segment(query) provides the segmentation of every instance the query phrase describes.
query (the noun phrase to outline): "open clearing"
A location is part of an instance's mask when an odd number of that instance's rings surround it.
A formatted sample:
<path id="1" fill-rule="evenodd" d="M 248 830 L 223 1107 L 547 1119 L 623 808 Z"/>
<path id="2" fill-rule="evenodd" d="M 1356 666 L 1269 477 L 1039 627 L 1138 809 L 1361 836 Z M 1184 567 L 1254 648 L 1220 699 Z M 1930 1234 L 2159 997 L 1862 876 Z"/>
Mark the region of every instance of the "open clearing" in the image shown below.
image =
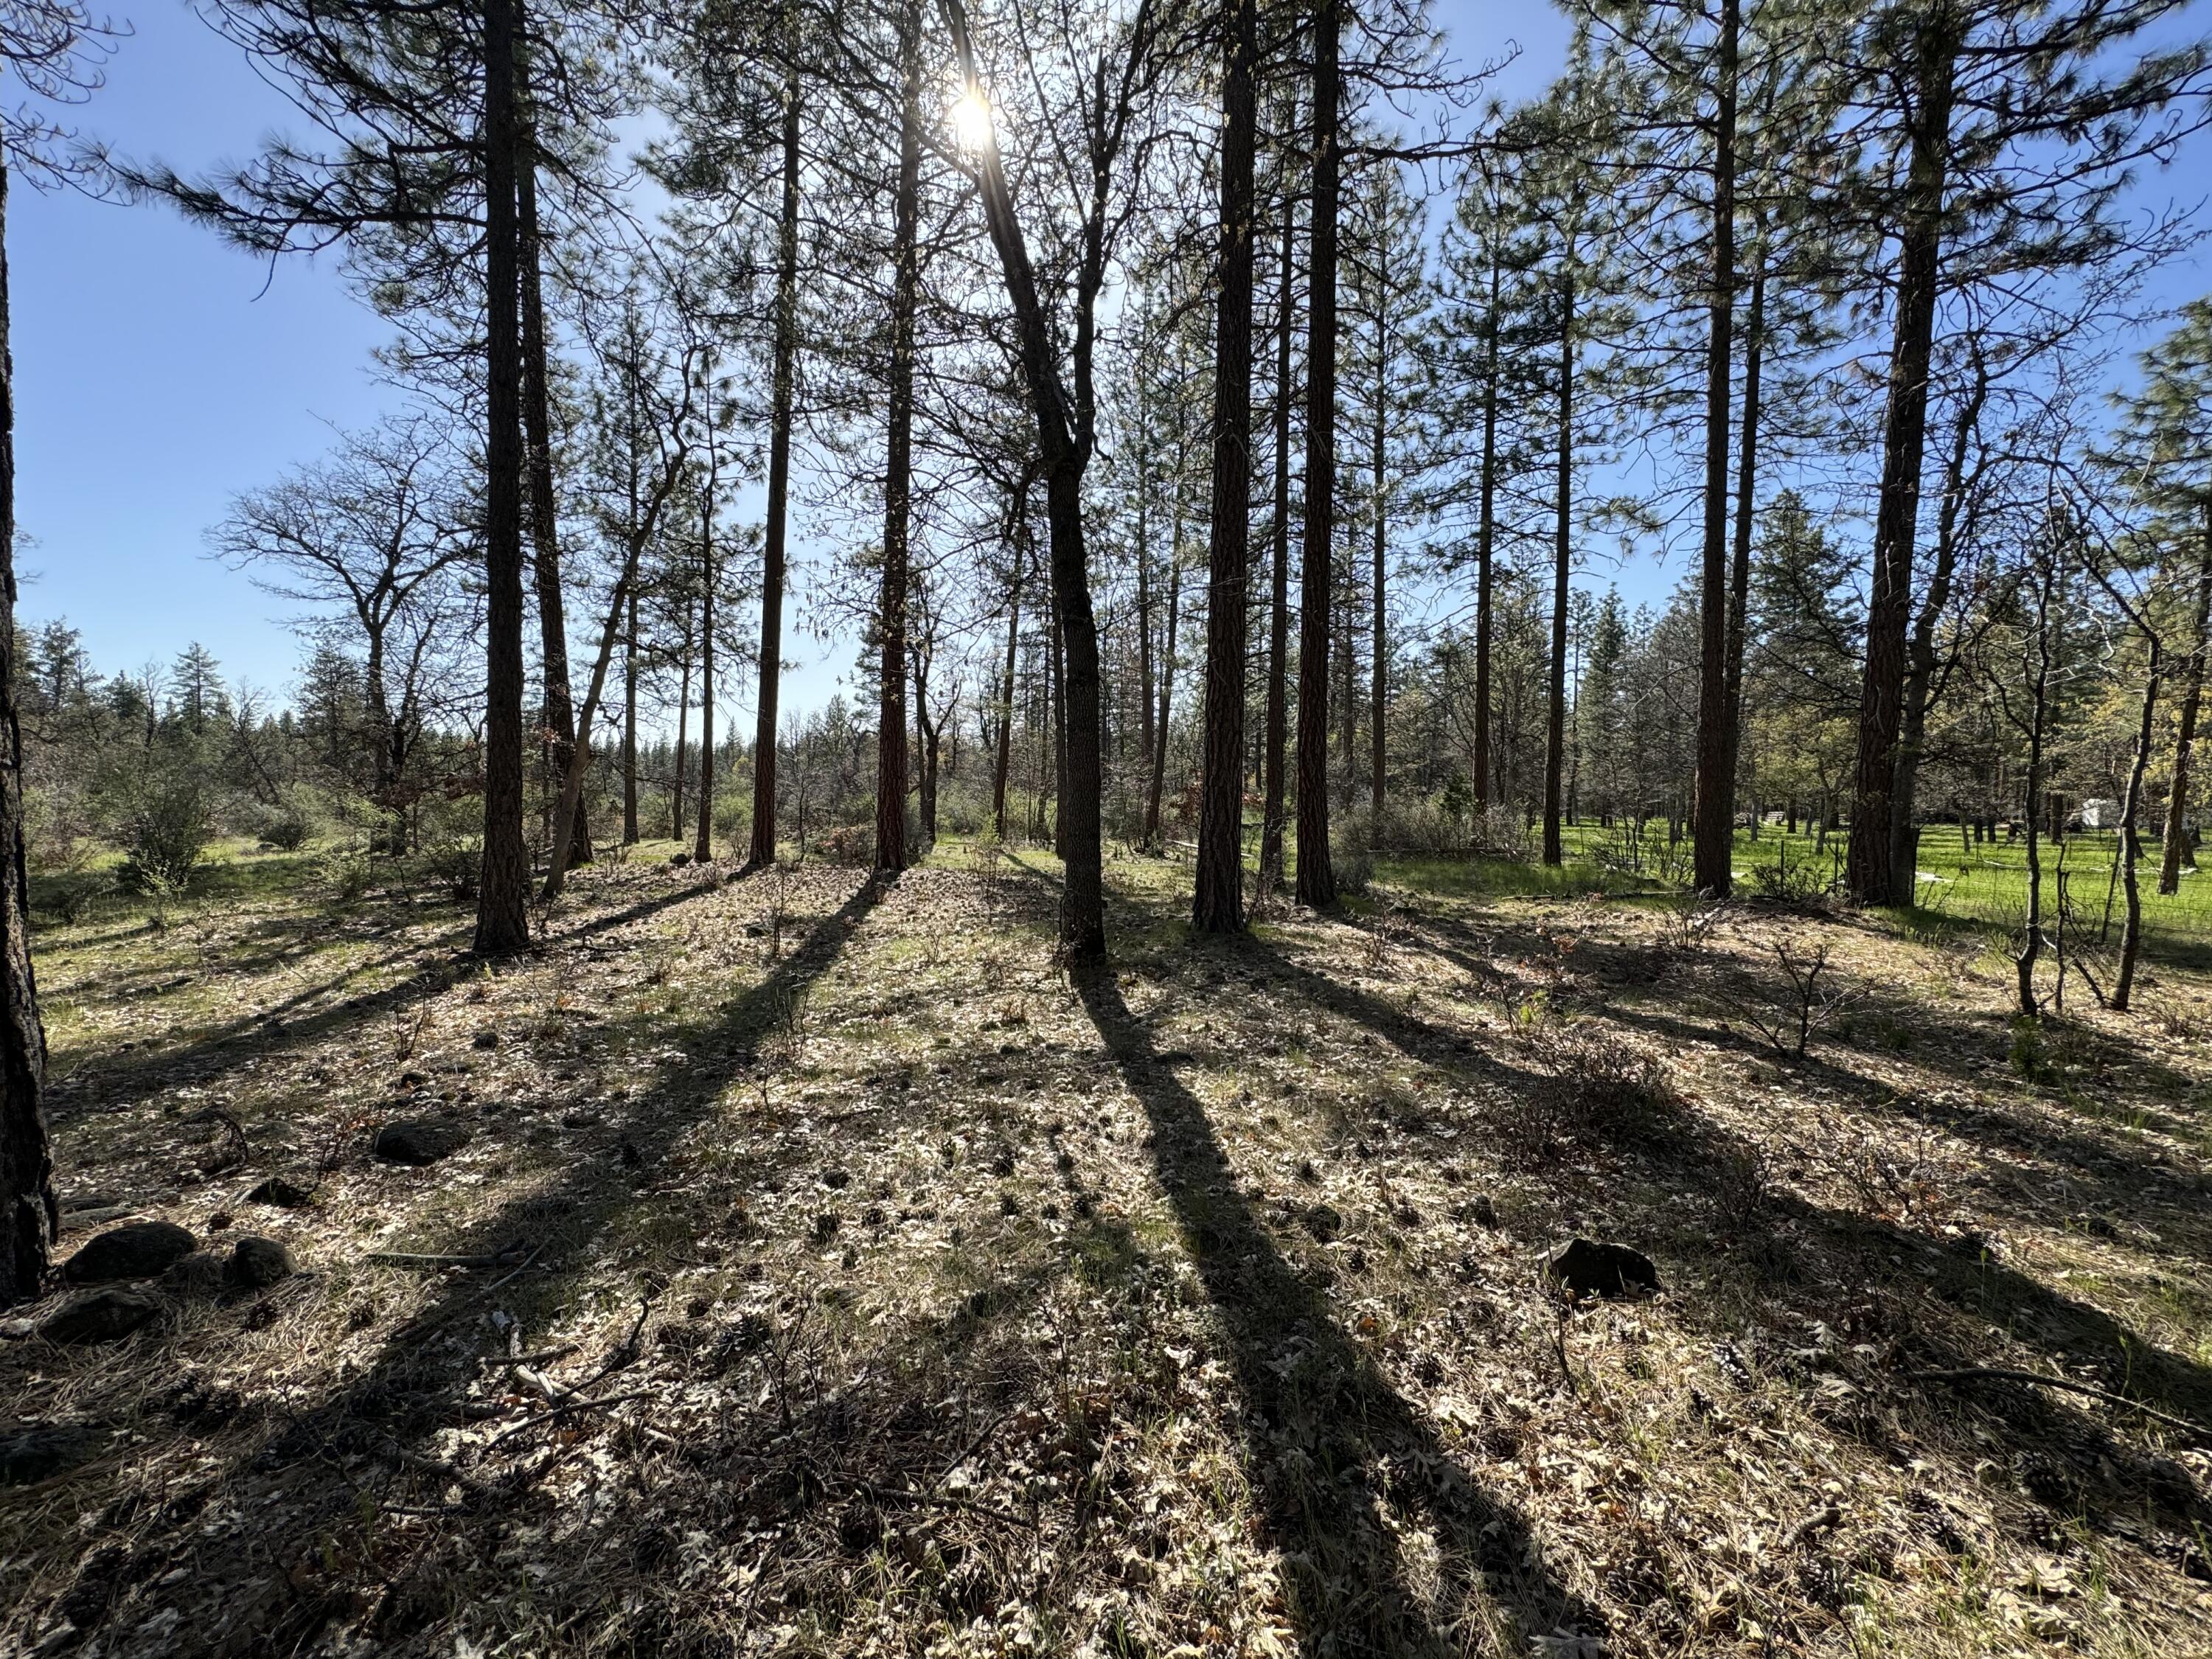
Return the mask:
<path id="1" fill-rule="evenodd" d="M 2121 1018 L 2070 993 L 2066 1018 L 2015 1034 L 2002 943 L 1969 924 L 1693 910 L 1677 902 L 1393 882 L 1331 920 L 1274 909 L 1245 941 L 1192 943 L 1185 866 L 1111 862 L 1113 970 L 1072 979 L 1054 963 L 1053 860 L 950 848 L 892 884 L 823 866 L 744 877 L 641 860 L 583 873 L 528 960 L 492 970 L 468 963 L 463 911 L 386 895 L 337 908 L 307 855 L 257 858 L 204 899 L 111 910 L 41 935 L 64 1201 L 288 1244 L 301 1272 L 268 1290 L 164 1297 L 161 1319 L 119 1343 L 65 1348 L 13 1327 L 0 1365 L 16 1447 L 75 1431 L 66 1467 L 0 1491 L 0 1650 L 92 1654 L 2160 1654 L 2212 1650 L 2207 1492 L 2212 1419 L 2210 975 L 2154 942 L 2139 1013 Z M 1657 1265 L 1656 1296 L 1567 1304 L 1541 1274 L 1544 1252 L 1575 1235 L 1632 1245 Z M 396 1120 L 467 1132 L 460 1150 L 422 1169 L 372 1157 L 375 1132 Z M 1777 941 L 1800 963 L 1827 950 L 1801 1061 Z M 243 1199 L 272 1174 L 313 1189 L 296 1209 Z M 2033 1371 L 2102 1395 L 1970 1375 Z"/>

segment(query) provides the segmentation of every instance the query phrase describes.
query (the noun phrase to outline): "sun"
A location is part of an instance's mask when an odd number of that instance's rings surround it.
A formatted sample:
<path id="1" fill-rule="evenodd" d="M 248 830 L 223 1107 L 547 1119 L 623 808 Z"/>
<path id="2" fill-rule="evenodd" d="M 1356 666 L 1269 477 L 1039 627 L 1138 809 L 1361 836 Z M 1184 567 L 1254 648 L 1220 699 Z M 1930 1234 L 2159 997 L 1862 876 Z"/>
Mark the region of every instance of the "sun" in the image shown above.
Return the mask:
<path id="1" fill-rule="evenodd" d="M 971 152 L 981 152 L 993 141 L 994 122 L 988 102 L 980 92 L 971 88 L 961 93 L 951 106 L 951 117 L 956 135 L 963 148 Z"/>

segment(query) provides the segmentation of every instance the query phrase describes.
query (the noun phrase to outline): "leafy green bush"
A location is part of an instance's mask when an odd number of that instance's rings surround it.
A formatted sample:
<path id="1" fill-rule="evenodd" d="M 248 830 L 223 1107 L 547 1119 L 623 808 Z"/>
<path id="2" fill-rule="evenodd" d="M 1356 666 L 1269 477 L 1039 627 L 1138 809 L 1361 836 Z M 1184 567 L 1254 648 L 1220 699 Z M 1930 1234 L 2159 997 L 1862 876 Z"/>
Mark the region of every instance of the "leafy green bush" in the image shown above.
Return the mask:
<path id="1" fill-rule="evenodd" d="M 289 799 L 277 806 L 267 810 L 258 827 L 258 838 L 267 845 L 285 852 L 295 851 L 306 844 L 314 833 L 315 823 L 303 805 L 295 799 Z"/>
<path id="2" fill-rule="evenodd" d="M 117 838 L 127 855 L 119 872 L 124 884 L 141 892 L 167 895 L 183 890 L 199 866 L 213 836 L 215 800 L 211 788 L 192 768 L 179 767 L 140 775 L 111 785 L 111 806 Z"/>

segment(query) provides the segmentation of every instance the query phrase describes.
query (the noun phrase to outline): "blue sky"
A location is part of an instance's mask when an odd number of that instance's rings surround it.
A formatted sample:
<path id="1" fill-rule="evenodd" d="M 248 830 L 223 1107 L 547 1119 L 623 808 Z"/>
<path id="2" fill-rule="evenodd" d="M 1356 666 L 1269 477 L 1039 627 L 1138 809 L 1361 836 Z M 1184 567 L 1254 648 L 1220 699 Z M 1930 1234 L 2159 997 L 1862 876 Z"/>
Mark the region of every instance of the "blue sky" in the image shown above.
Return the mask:
<path id="1" fill-rule="evenodd" d="M 102 204 L 65 191 L 43 196 L 17 183 L 8 228 L 17 384 L 19 522 L 33 543 L 22 555 L 21 617 L 33 623 L 65 615 L 104 671 L 133 670 L 198 640 L 216 653 L 229 676 L 282 695 L 300 659 L 286 605 L 204 555 L 202 536 L 236 494 L 325 450 L 332 427 L 365 422 L 395 395 L 374 380 L 369 355 L 386 331 L 344 287 L 334 259 L 264 262 L 233 250 L 166 208 Z M 182 3 L 158 3 L 119 10 L 134 29 L 109 64 L 107 84 L 77 123 L 133 157 L 160 156 L 185 172 L 252 154 L 268 132 L 301 127 L 291 108 Z M 1514 91 L 1540 86 L 1564 32 L 1548 9 L 1528 4 L 1480 8 L 1456 0 L 1443 11 L 1484 18 L 1480 34 L 1455 34 L 1458 54 L 1473 59 L 1496 51 L 1508 16 L 1532 44 L 1553 43 L 1516 66 Z M 788 695 L 799 706 L 825 698 L 851 653 L 799 640 L 790 648 L 809 658 Z"/>
<path id="2" fill-rule="evenodd" d="M 42 196 L 20 185 L 11 192 L 9 235 L 17 383 L 19 520 L 34 544 L 23 553 L 22 617 L 34 623 L 65 614 L 103 670 L 132 670 L 198 641 L 212 649 L 229 676 L 283 694 L 300 659 L 284 605 L 204 555 L 202 536 L 234 495 L 326 449 L 332 427 L 365 422 L 395 396 L 374 380 L 368 354 L 385 331 L 342 283 L 334 260 L 264 262 L 232 250 L 167 209 L 99 204 L 67 191 Z M 160 156 L 185 172 L 253 153 L 266 133 L 301 125 L 281 97 L 182 4 L 160 3 L 123 14 L 135 28 L 110 64 L 107 83 L 80 124 L 134 157 Z M 1550 7 L 1523 0 L 1443 0 L 1436 13 L 1463 64 L 1482 62 L 1516 40 L 1522 50 L 1493 88 L 1510 99 L 1540 91 L 1559 63 L 1567 29 Z M 787 625 L 788 648 L 807 659 L 787 690 L 787 707 L 818 704 L 850 664 L 849 645 L 816 646 Z M 1645 565 L 1617 576 L 1632 598 L 1658 598 L 1674 576 Z M 2173 298 L 2202 289 L 2202 272 L 2191 268 L 2162 283 Z"/>

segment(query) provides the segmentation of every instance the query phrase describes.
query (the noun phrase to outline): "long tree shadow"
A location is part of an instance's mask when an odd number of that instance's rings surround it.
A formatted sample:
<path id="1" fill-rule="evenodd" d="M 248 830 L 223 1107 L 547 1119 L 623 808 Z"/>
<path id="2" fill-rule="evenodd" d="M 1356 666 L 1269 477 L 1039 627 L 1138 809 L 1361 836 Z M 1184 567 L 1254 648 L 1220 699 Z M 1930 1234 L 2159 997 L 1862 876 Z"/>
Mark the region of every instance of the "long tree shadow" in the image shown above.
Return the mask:
<path id="1" fill-rule="evenodd" d="M 1775 1193 L 1765 1200 L 1764 1297 L 1791 1302 L 1840 1330 L 1869 1287 L 1881 1284 L 1906 1297 L 1928 1297 L 1964 1317 L 1948 1322 L 1909 1320 L 1898 1337 L 1897 1372 L 1881 1380 L 1925 1399 L 1945 1384 L 1918 1375 L 1990 1363 L 1966 1340 L 1969 1330 L 2000 1331 L 2078 1377 L 2086 1367 L 2103 1388 L 2199 1425 L 2212 1441 L 2212 1367 L 2159 1346 L 2097 1306 L 2063 1293 L 1983 1251 L 1949 1246 L 1880 1217 L 1827 1207 L 1794 1194 Z M 1648 1121 L 1625 1122 L 1612 1170 L 1598 1177 L 1624 1218 L 1653 1241 L 1663 1237 L 1712 1266 L 1718 1228 L 1686 1230 L 1673 1195 L 1711 1191 L 1715 1170 L 1745 1164 L 1755 1149 L 1732 1131 L 1697 1112 L 1680 1110 L 1668 1117 L 1659 1134 Z M 2108 1510 L 2157 1487 L 2157 1478 L 2141 1452 L 2119 1446 L 2088 1413 L 2026 1394 L 2001 1391 L 1976 1398 L 2021 1437 L 2008 1443 L 2074 1447 L 2077 1491 L 2100 1493 Z M 1411 1056 L 1437 1060 L 1459 1048 L 1449 1034 L 1359 989 L 1327 978 L 1255 942 L 1250 950 L 1270 959 L 1272 974 L 1319 1007 L 1371 1030 Z M 1708 1293 L 1678 1299 L 1682 1316 L 1722 1338 L 1740 1335 L 1739 1310 L 1720 1307 Z M 1545 1087 L 1549 1080 L 1523 1078 L 1522 1086 Z"/>
<path id="2" fill-rule="evenodd" d="M 194 1584 L 230 1586 L 222 1628 L 173 1632 L 176 1653 L 290 1652 L 307 1647 L 328 1625 L 359 1612 L 350 1590 L 337 1588 L 316 1564 L 331 1559 L 333 1532 L 361 1525 L 363 1465 L 411 1471 L 434 1492 L 447 1482 L 421 1450 L 431 1434 L 453 1421 L 479 1367 L 481 1335 L 460 1316 L 485 1310 L 483 1279 L 458 1278 L 386 1339 L 374 1358 L 331 1395 L 287 1413 L 287 1425 L 272 1436 L 254 1436 L 255 1449 L 171 1500 L 165 1513 L 182 1533 L 155 1553 L 181 1567 Z M 825 975 L 887 888 L 882 880 L 866 879 L 763 979 L 681 1040 L 661 1088 L 635 1097 L 617 1124 L 629 1163 L 648 1171 L 715 1108 L 726 1085 L 799 994 Z M 459 1255 L 493 1250 L 520 1238 L 536 1247 L 530 1270 L 505 1285 L 498 1304 L 531 1329 L 561 1307 L 572 1274 L 587 1265 L 592 1244 L 622 1218 L 650 1202 L 635 1177 L 605 1158 L 574 1160 L 548 1183 L 531 1188 L 464 1226 L 441 1247 Z M 202 1505 L 219 1495 L 238 1500 L 242 1487 L 259 1491 L 240 1508 L 264 1519 L 210 1538 L 192 1524 Z M 619 921 L 663 908 L 673 900 L 624 912 Z"/>
<path id="3" fill-rule="evenodd" d="M 462 952 L 380 991 L 366 992 L 292 1018 L 287 1017 L 361 975 L 416 953 L 402 950 L 298 991 L 264 1009 L 224 1021 L 183 1048 L 145 1050 L 133 1056 L 102 1055 L 77 1066 L 53 1091 L 52 1112 L 60 1116 L 90 1109 L 104 1096 L 129 1093 L 153 1084 L 208 1085 L 246 1067 L 246 1062 L 271 1058 L 354 1024 L 406 1011 L 448 990 L 483 966 L 479 959 Z M 720 890 L 720 881 L 686 885 L 547 934 L 539 942 L 541 949 L 575 945 Z"/>
<path id="4" fill-rule="evenodd" d="M 1527 1633 L 1600 1631 L 1603 1616 L 1565 1588 L 1546 1563 L 1526 1517 L 1505 1501 L 1476 1488 L 1428 1425 L 1334 1322 L 1324 1297 L 1296 1273 L 1243 1197 L 1203 1105 L 1157 1052 L 1146 1024 L 1128 1010 L 1109 969 L 1079 975 L 1075 988 L 1110 1057 L 1150 1119 L 1155 1165 L 1200 1274 L 1231 1335 L 1231 1365 L 1246 1401 L 1246 1456 L 1270 1539 L 1281 1555 L 1291 1612 L 1307 1654 L 1438 1655 L 1468 1651 L 1493 1600 Z M 1431 1522 L 1442 1554 L 1440 1583 L 1421 1584 L 1381 1508 L 1417 1509 Z"/>

